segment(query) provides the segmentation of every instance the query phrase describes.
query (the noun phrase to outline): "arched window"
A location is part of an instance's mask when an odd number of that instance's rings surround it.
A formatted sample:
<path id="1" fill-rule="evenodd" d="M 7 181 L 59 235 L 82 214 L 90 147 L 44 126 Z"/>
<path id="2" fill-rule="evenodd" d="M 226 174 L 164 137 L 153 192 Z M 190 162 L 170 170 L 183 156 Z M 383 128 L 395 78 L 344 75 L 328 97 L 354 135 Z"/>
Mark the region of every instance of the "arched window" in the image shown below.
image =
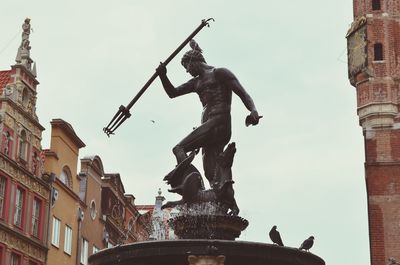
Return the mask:
<path id="1" fill-rule="evenodd" d="M 383 45 L 380 43 L 375 43 L 374 46 L 374 61 L 382 61 L 384 59 L 383 56 Z"/>
<path id="2" fill-rule="evenodd" d="M 27 87 L 25 87 L 22 94 L 22 103 L 24 107 L 26 107 L 28 103 L 29 99 L 29 92 Z"/>
<path id="3" fill-rule="evenodd" d="M 27 135 L 24 129 L 23 131 L 22 129 L 19 141 L 18 153 L 18 157 L 23 160 L 26 161 L 27 143 Z"/>
<path id="4" fill-rule="evenodd" d="M 71 172 L 70 170 L 66 165 L 61 172 L 59 177 L 60 181 L 70 188 L 72 188 L 72 181 Z"/>
<path id="5" fill-rule="evenodd" d="M 381 0 L 372 0 L 372 10 L 380 10 L 381 8 Z"/>

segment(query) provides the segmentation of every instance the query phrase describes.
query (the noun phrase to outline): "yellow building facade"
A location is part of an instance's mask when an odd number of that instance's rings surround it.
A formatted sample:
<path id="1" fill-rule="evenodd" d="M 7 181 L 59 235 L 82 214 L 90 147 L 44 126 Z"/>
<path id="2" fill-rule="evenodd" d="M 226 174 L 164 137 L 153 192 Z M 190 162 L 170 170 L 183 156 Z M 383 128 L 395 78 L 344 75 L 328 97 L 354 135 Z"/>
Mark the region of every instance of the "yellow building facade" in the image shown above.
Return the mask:
<path id="1" fill-rule="evenodd" d="M 51 205 L 49 230 L 50 234 L 48 245 L 49 250 L 48 257 L 48 264 L 58 264 L 62 265 L 75 264 L 79 264 L 80 260 L 78 260 L 80 248 L 79 236 L 84 206 L 80 200 L 79 195 L 80 177 L 76 174 L 78 165 L 79 149 L 85 146 L 83 142 L 76 134 L 70 124 L 60 119 L 53 119 L 51 122 L 51 139 L 50 148 L 45 151 L 45 172 L 53 178 L 52 196 Z"/>

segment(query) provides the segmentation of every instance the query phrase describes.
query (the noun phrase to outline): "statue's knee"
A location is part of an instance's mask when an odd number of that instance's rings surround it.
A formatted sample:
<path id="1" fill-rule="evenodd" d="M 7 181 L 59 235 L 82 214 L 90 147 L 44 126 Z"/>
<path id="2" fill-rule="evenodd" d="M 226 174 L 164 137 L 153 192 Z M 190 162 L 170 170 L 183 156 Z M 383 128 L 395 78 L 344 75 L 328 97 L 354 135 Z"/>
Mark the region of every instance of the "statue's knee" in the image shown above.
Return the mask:
<path id="1" fill-rule="evenodd" d="M 184 151 L 183 147 L 179 146 L 181 145 L 176 145 L 178 146 L 175 146 L 172 150 L 175 155 L 183 153 Z"/>
<path id="2" fill-rule="evenodd" d="M 178 164 L 182 162 L 182 161 L 186 159 L 187 156 L 183 147 L 179 145 L 175 146 L 172 150 L 177 160 L 177 162 Z"/>

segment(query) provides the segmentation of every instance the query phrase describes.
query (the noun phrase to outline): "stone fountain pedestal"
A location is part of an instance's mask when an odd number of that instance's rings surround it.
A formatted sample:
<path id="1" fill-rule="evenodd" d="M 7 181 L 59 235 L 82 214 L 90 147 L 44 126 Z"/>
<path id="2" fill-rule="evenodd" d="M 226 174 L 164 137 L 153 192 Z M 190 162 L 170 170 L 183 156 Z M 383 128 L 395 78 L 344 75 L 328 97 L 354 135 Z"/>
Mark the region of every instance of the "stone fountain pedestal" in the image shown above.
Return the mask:
<path id="1" fill-rule="evenodd" d="M 280 247 L 275 245 L 269 244 L 242 241 L 220 240 L 192 239 L 188 240 L 184 239 L 179 240 L 157 241 L 151 241 L 141 242 L 123 245 L 100 251 L 89 258 L 89 265 L 159 265 L 163 264 L 170 265 L 178 265 L 201 264 L 197 263 L 189 262 L 189 257 L 196 257 L 203 258 L 211 257 L 215 262 L 205 264 L 226 265 L 324 265 L 325 263 L 321 258 L 309 252 L 301 251 L 295 248 L 285 247 Z M 224 257 L 223 261 L 218 261 L 217 257 Z"/>
<path id="2" fill-rule="evenodd" d="M 239 241 L 234 241 L 248 225 L 248 221 L 240 217 L 226 214 L 226 209 L 215 203 L 198 203 L 180 207 L 180 215 L 169 220 L 169 224 L 180 239 L 174 240 L 147 241 L 118 246 L 100 251 L 89 258 L 89 265 L 197 265 L 311 265 L 325 265 L 324 261 L 314 254 L 293 248 L 262 243 Z"/>

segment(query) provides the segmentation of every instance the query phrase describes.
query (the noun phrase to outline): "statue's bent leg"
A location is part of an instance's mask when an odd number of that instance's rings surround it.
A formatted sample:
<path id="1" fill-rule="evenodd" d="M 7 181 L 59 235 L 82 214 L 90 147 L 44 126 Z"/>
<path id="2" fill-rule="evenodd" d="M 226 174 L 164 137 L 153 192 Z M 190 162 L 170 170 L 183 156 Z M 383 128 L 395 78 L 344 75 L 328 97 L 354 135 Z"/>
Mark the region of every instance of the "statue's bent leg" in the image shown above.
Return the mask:
<path id="1" fill-rule="evenodd" d="M 187 157 L 186 153 L 205 146 L 208 142 L 212 141 L 213 133 L 213 128 L 218 124 L 213 120 L 209 120 L 198 127 L 194 130 L 173 148 L 173 152 L 176 157 L 178 165 Z"/>
<path id="2" fill-rule="evenodd" d="M 213 188 L 213 180 L 215 176 L 216 172 L 216 161 L 219 154 L 223 151 L 224 145 L 218 145 L 214 146 L 204 147 L 202 151 L 203 155 L 203 163 L 204 173 L 206 178 L 209 182 L 211 187 Z"/>

